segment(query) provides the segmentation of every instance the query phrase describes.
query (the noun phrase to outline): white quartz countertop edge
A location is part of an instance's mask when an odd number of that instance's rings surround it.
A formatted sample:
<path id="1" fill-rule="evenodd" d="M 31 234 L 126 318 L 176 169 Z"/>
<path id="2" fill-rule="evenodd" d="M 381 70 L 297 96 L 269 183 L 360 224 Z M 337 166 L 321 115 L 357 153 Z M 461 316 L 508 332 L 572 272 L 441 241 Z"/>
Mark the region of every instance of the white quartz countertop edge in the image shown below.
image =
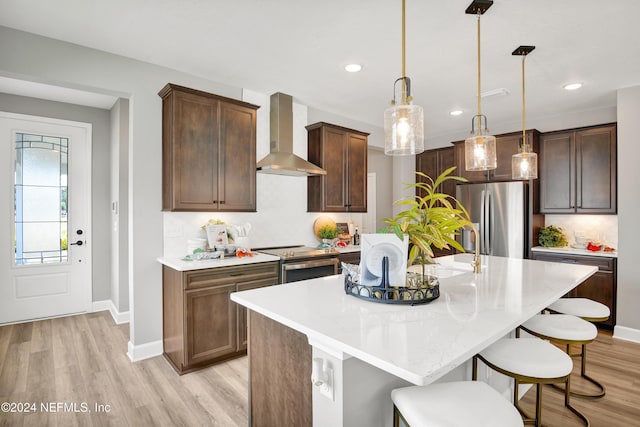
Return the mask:
<path id="1" fill-rule="evenodd" d="M 232 257 L 226 257 L 223 259 L 201 260 L 195 261 L 185 261 L 179 258 L 167 257 L 161 257 L 157 258 L 157 261 L 166 266 L 178 271 L 188 271 L 215 268 L 251 264 L 274 261 L 278 261 L 281 259 L 276 256 L 258 253 L 250 257 L 246 256 L 241 258 L 236 256 Z"/>
<path id="2" fill-rule="evenodd" d="M 617 251 L 610 252 L 598 251 L 590 251 L 586 249 L 581 249 L 573 248 L 569 246 L 565 247 L 549 247 L 535 246 L 537 247 L 532 247 L 531 251 L 540 252 L 544 252 L 562 254 L 574 255 L 591 256 L 613 258 L 617 258 Z"/>
<path id="3" fill-rule="evenodd" d="M 266 288 L 231 294 L 231 300 L 306 335 L 310 342 L 320 342 L 336 353 L 344 353 L 359 359 L 416 385 L 424 385 L 432 383 L 494 342 L 513 331 L 519 325 L 562 296 L 570 289 L 559 289 L 535 305 L 531 304 L 523 306 L 518 316 L 508 316 L 510 320 L 503 319 L 499 325 L 492 324 L 491 331 L 486 331 L 482 338 L 475 340 L 474 344 L 458 349 L 455 356 L 451 356 L 422 370 L 411 370 L 396 364 L 391 360 L 384 359 L 336 338 L 315 328 L 308 314 L 298 319 L 285 315 L 270 307 L 277 307 L 279 303 L 274 304 L 267 301 L 273 291 L 281 293 L 273 296 L 282 300 L 286 296 L 285 286 L 307 286 L 310 295 L 322 286 L 329 286 L 334 295 L 338 295 L 336 289 L 340 289 L 344 297 L 349 299 L 348 305 L 356 309 L 363 309 L 370 312 L 379 306 L 380 312 L 391 310 L 390 306 L 357 299 L 351 296 L 344 295 L 342 276 L 332 276 L 290 284 L 282 285 L 270 291 Z M 597 267 L 579 266 L 571 266 L 581 268 L 580 277 L 571 285 L 574 287 L 588 277 L 597 271 Z M 448 281 L 458 284 L 478 277 L 472 273 L 441 280 L 441 284 Z M 340 301 L 336 300 L 336 310 L 340 311 Z M 297 304 L 293 298 L 287 304 Z M 341 318 L 337 317 L 334 322 L 340 322 Z"/>

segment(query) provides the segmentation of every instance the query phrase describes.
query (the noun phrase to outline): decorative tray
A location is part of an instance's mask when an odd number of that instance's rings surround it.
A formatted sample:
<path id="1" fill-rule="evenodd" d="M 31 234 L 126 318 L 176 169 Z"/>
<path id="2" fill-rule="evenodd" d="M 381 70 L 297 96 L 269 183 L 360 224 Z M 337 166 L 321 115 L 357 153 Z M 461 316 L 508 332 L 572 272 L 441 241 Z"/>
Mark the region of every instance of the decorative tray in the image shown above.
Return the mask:
<path id="1" fill-rule="evenodd" d="M 351 275 L 346 275 L 344 283 L 345 293 L 358 298 L 380 303 L 392 304 L 415 305 L 426 304 L 440 297 L 439 284 L 436 278 L 432 277 L 426 285 L 418 284 L 419 282 L 415 280 L 420 275 L 416 273 L 407 273 L 416 277 L 409 278 L 408 282 L 417 284 L 414 286 L 390 286 L 388 278 L 388 257 L 384 256 L 382 262 L 382 268 L 383 274 L 380 285 L 376 286 L 369 286 L 354 282 Z"/>

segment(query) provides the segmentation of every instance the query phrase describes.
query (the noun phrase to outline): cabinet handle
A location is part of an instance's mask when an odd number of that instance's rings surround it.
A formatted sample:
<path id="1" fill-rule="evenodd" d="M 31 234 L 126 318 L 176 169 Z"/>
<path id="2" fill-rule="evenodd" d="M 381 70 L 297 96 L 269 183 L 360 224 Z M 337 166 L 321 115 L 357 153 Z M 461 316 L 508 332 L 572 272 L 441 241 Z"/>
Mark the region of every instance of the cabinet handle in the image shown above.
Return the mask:
<path id="1" fill-rule="evenodd" d="M 577 263 L 577 261 L 572 259 L 563 259 L 559 261 L 562 263 L 573 263 L 573 264 Z"/>
<path id="2" fill-rule="evenodd" d="M 212 203 L 218 203 L 218 201 L 217 200 L 213 200 Z"/>
<path id="3" fill-rule="evenodd" d="M 223 201 L 219 201 L 219 204 L 225 204 L 225 201 L 221 200 Z"/>

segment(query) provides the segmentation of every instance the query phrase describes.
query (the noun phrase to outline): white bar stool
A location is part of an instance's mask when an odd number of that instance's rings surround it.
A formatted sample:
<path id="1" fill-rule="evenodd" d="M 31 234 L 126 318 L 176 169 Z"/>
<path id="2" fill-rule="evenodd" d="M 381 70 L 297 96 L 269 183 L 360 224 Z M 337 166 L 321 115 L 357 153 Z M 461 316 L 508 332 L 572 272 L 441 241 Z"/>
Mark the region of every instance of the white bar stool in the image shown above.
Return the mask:
<path id="1" fill-rule="evenodd" d="M 597 336 L 597 328 L 591 323 L 579 317 L 573 315 L 563 314 L 553 314 L 547 315 L 541 314 L 533 317 L 521 325 L 521 329 L 537 337 L 559 344 L 566 345 L 566 353 L 572 357 L 581 357 L 581 377 L 590 382 L 600 389 L 598 392 L 590 394 L 571 391 L 571 395 L 589 398 L 598 398 L 605 395 L 605 389 L 603 385 L 586 374 L 586 345 L 592 342 Z M 581 353 L 575 354 L 570 354 L 570 347 L 572 344 L 577 345 L 581 345 Z"/>
<path id="2" fill-rule="evenodd" d="M 481 360 L 492 369 L 514 379 L 514 389 L 513 404 L 525 418 L 524 423 L 541 427 L 542 389 L 541 384 L 565 383 L 565 407 L 569 408 L 587 427 L 591 426 L 589 420 L 580 412 L 570 404 L 570 376 L 573 366 L 572 358 L 549 342 L 536 338 L 504 338 L 491 345 L 473 358 L 473 378 L 477 379 L 477 359 Z M 536 384 L 536 394 L 535 417 L 530 417 L 518 406 L 518 384 Z"/>
<path id="3" fill-rule="evenodd" d="M 547 307 L 548 309 L 555 313 L 564 314 L 570 314 L 591 322 L 599 322 L 606 321 L 610 315 L 610 310 L 606 305 L 586 298 L 561 298 Z"/>
<path id="4" fill-rule="evenodd" d="M 502 396 L 495 390 L 485 383 L 476 381 L 462 381 L 458 382 L 439 383 L 426 386 L 412 386 L 392 390 L 391 397 L 394 404 L 394 427 L 399 427 L 399 421 L 401 417 L 404 424 L 411 427 L 461 427 L 465 426 L 488 427 L 516 427 L 524 425 L 518 411 Z"/>

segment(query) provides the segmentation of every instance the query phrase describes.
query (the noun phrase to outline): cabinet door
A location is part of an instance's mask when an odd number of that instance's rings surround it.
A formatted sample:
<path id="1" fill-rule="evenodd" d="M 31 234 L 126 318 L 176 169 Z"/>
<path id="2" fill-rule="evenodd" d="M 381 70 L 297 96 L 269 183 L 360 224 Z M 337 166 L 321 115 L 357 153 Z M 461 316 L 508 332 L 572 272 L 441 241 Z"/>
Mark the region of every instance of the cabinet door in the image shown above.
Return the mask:
<path id="1" fill-rule="evenodd" d="M 465 145 L 464 141 L 459 141 L 454 143 L 455 157 L 455 163 L 457 167 L 455 173 L 459 176 L 466 178 L 470 182 L 488 182 L 489 172 L 487 171 L 467 171 L 465 168 Z"/>
<path id="2" fill-rule="evenodd" d="M 322 177 L 324 184 L 323 199 L 324 197 L 323 210 L 331 212 L 343 212 L 347 211 L 348 198 L 347 187 L 347 169 L 348 165 L 347 156 L 348 156 L 347 133 L 341 130 L 325 127 L 323 131 L 322 154 L 323 159 L 322 166 L 327 172 L 326 176 Z"/>
<path id="3" fill-rule="evenodd" d="M 540 146 L 540 213 L 552 214 L 557 213 L 573 213 L 575 209 L 575 148 L 573 132 L 565 132 L 542 135 Z"/>
<path id="4" fill-rule="evenodd" d="M 416 171 L 423 173 L 432 179 L 435 179 L 438 175 L 438 150 L 427 150 L 417 155 L 416 156 Z M 424 182 L 428 180 L 418 175 L 415 176 L 416 182 Z M 416 195 L 420 197 L 424 197 L 424 193 L 421 189 L 416 189 Z"/>
<path id="5" fill-rule="evenodd" d="M 577 213 L 616 213 L 617 209 L 616 196 L 616 161 L 617 157 L 616 148 L 616 131 L 614 126 L 594 128 L 576 132 L 576 171 L 577 175 L 576 208 Z"/>
<path id="6" fill-rule="evenodd" d="M 347 179 L 346 186 L 348 194 L 347 210 L 351 212 L 367 212 L 367 206 L 367 138 L 361 135 L 353 134 L 348 134 Z"/>
<path id="7" fill-rule="evenodd" d="M 185 291 L 186 351 L 186 362 L 188 366 L 203 363 L 236 352 L 237 348 L 236 317 L 236 305 L 230 301 L 230 294 L 236 290 L 236 283 L 189 291 Z"/>
<path id="8" fill-rule="evenodd" d="M 442 149 L 438 150 L 438 164 L 437 175 L 439 175 L 446 170 L 451 167 L 455 165 L 455 159 L 454 148 L 452 147 L 450 148 Z M 441 192 L 455 197 L 456 193 L 456 181 L 452 180 L 447 180 L 442 185 Z M 451 174 L 454 175 L 460 176 L 459 172 L 456 168 Z"/>
<path id="9" fill-rule="evenodd" d="M 247 311 L 245 307 L 235 304 L 237 312 L 237 332 L 238 352 L 247 349 L 248 332 Z M 276 275 L 275 277 L 245 282 L 237 284 L 237 291 L 242 291 L 264 287 L 270 286 L 278 284 L 278 278 Z"/>
<path id="10" fill-rule="evenodd" d="M 574 293 L 571 296 L 586 298 L 602 303 L 609 307 L 611 313 L 610 318 L 601 324 L 611 327 L 615 326 L 614 294 L 614 272 L 610 271 L 598 271 L 598 272 L 586 280 L 576 288 Z"/>
<path id="11" fill-rule="evenodd" d="M 522 137 L 522 133 L 517 133 L 496 137 L 496 145 L 497 167 L 490 172 L 490 179 L 493 181 L 512 181 L 512 156 L 519 152 L 520 141 Z"/>
<path id="12" fill-rule="evenodd" d="M 220 211 L 256 211 L 256 113 L 254 109 L 234 104 L 220 102 L 220 134 L 218 171 L 216 180 L 219 190 L 219 198 L 218 202 Z"/>
<path id="13" fill-rule="evenodd" d="M 165 122 L 169 120 L 173 120 L 173 143 L 169 155 L 173 157 L 172 186 L 173 190 L 171 206 L 172 210 L 212 210 L 217 200 L 217 188 L 216 165 L 218 161 L 217 145 L 218 125 L 217 117 L 218 111 L 218 101 L 202 97 L 193 94 L 176 91 L 173 95 L 173 118 L 165 118 Z"/>

